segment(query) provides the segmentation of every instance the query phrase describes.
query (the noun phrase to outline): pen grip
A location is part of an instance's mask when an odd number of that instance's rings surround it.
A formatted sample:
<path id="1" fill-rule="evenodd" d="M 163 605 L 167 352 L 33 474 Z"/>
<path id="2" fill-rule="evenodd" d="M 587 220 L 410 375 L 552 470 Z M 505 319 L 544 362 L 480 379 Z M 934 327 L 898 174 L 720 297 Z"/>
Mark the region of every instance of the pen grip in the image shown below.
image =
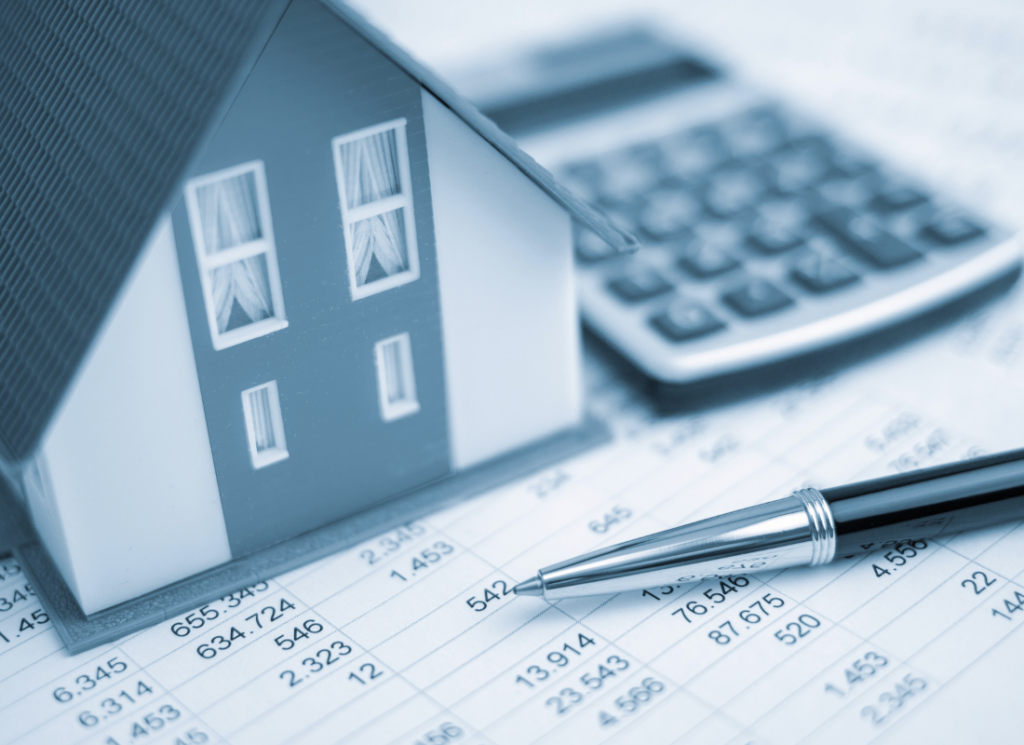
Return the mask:
<path id="1" fill-rule="evenodd" d="M 831 509 L 836 528 L 836 556 L 860 553 L 883 542 L 920 539 L 1008 522 L 1024 518 L 1024 449 L 1021 449 L 902 474 L 820 490 Z"/>

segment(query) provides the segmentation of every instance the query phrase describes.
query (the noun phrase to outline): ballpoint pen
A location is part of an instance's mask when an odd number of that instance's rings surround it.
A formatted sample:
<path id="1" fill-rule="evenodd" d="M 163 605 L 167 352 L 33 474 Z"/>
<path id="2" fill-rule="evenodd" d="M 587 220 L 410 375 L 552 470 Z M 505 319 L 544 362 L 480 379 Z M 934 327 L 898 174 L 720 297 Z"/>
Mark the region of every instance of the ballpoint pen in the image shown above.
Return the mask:
<path id="1" fill-rule="evenodd" d="M 1024 449 L 836 487 L 799 489 L 788 497 L 702 520 L 594 551 L 541 569 L 536 576 L 514 587 L 517 595 L 540 596 L 548 600 L 614 593 L 657 586 L 699 582 L 707 578 L 801 566 L 818 566 L 846 556 L 869 552 L 883 546 L 944 535 L 1024 518 Z"/>

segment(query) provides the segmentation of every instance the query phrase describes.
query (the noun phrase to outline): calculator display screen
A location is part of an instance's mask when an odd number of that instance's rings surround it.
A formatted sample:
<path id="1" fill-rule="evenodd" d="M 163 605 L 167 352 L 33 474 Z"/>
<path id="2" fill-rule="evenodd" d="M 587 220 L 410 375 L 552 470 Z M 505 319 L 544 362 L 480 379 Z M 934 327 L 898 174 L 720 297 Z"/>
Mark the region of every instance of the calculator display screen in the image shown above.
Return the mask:
<path id="1" fill-rule="evenodd" d="M 511 60 L 482 78 L 487 83 L 469 94 L 486 114 L 506 131 L 517 136 L 556 124 L 561 124 L 621 108 L 677 90 L 720 78 L 722 74 L 707 61 L 643 28 L 633 28 L 561 47 L 542 49 Z"/>
<path id="2" fill-rule="evenodd" d="M 623 108 L 643 100 L 662 95 L 672 90 L 711 80 L 717 77 L 717 72 L 701 61 L 690 58 L 678 58 L 653 67 L 611 75 L 601 80 L 587 82 L 575 87 L 541 94 L 489 108 L 483 112 L 507 132 L 518 135 L 554 124 L 587 117 L 617 108 Z"/>

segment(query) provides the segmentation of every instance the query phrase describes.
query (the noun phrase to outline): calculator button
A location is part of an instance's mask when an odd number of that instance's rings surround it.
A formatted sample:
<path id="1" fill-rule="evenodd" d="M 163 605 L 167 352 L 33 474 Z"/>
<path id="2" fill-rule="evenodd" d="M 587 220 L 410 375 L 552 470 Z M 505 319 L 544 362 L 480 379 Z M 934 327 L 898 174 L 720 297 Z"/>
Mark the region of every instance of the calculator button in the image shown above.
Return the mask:
<path id="1" fill-rule="evenodd" d="M 610 290 L 622 300 L 629 303 L 638 302 L 655 297 L 671 290 L 672 286 L 663 276 L 653 269 L 635 265 L 622 275 L 609 281 L 608 286 Z"/>
<path id="2" fill-rule="evenodd" d="M 655 187 L 660 180 L 660 174 L 655 166 L 644 160 L 624 155 L 620 155 L 606 160 L 602 163 L 602 176 L 599 197 L 601 202 L 612 206 L 635 204 L 645 192 Z"/>
<path id="3" fill-rule="evenodd" d="M 752 225 L 747 239 L 749 244 L 758 251 L 765 254 L 772 255 L 788 251 L 804 242 L 804 238 L 794 227 L 784 221 L 763 217 L 757 219 Z"/>
<path id="4" fill-rule="evenodd" d="M 804 242 L 804 232 L 809 216 L 807 210 L 796 200 L 766 202 L 757 208 L 757 215 L 750 225 L 746 237 L 749 246 L 762 254 L 773 255 L 790 250 Z"/>
<path id="5" fill-rule="evenodd" d="M 722 294 L 722 300 L 739 314 L 749 317 L 758 316 L 774 312 L 793 304 L 793 300 L 774 285 L 765 280 L 757 279 L 737 289 Z"/>
<path id="6" fill-rule="evenodd" d="M 723 140 L 728 151 L 734 157 L 744 157 L 759 156 L 773 151 L 785 144 L 786 136 L 784 127 L 779 117 L 771 109 L 757 109 L 725 123 L 722 128 Z"/>
<path id="7" fill-rule="evenodd" d="M 831 173 L 840 178 L 857 178 L 874 171 L 875 167 L 871 161 L 851 149 L 833 146 L 831 156 Z"/>
<path id="8" fill-rule="evenodd" d="M 610 258 L 619 253 L 611 245 L 589 230 L 580 229 L 576 239 L 576 254 L 579 259 L 588 263 L 593 263 Z"/>
<path id="9" fill-rule="evenodd" d="M 677 137 L 667 138 L 661 142 L 662 166 L 668 175 L 684 181 L 688 181 L 703 175 L 723 162 L 726 157 L 717 134 L 709 130 L 700 130 Z"/>
<path id="10" fill-rule="evenodd" d="M 678 263 L 687 273 L 699 279 L 714 277 L 732 270 L 740 266 L 740 262 L 731 254 L 724 250 L 716 243 L 700 239 L 696 239 L 687 245 L 681 253 Z"/>
<path id="11" fill-rule="evenodd" d="M 771 159 L 768 169 L 772 187 L 780 194 L 796 194 L 820 182 L 827 175 L 830 165 L 825 151 L 814 144 L 803 147 L 786 149 Z"/>
<path id="12" fill-rule="evenodd" d="M 870 178 L 863 177 L 845 177 L 829 180 L 819 185 L 817 190 L 819 195 L 827 203 L 833 206 L 841 206 L 853 208 L 859 208 L 871 201 L 875 194 L 876 190 Z"/>
<path id="13" fill-rule="evenodd" d="M 764 189 L 763 185 L 753 172 L 743 169 L 734 168 L 716 174 L 709 182 L 704 197 L 705 207 L 714 215 L 721 218 L 732 217 L 754 205 L 762 196 Z"/>
<path id="14" fill-rule="evenodd" d="M 935 216 L 921 230 L 922 237 L 940 244 L 948 246 L 959 244 L 976 238 L 985 234 L 985 229 L 961 215 L 951 212 L 941 212 Z"/>
<path id="15" fill-rule="evenodd" d="M 648 239 L 665 240 L 685 234 L 693 224 L 701 211 L 701 206 L 693 196 L 683 190 L 660 190 L 653 193 L 648 199 L 647 204 L 641 211 L 638 220 L 639 226 Z"/>
<path id="16" fill-rule="evenodd" d="M 822 294 L 847 286 L 859 280 L 859 275 L 838 259 L 823 254 L 817 251 L 809 251 L 795 262 L 791 271 L 791 277 L 810 292 Z"/>
<path id="17" fill-rule="evenodd" d="M 904 210 L 928 201 L 928 196 L 921 191 L 910 186 L 902 184 L 891 184 L 883 188 L 872 201 L 872 207 L 881 212 L 895 212 Z"/>
<path id="18" fill-rule="evenodd" d="M 650 323 L 664 336 L 673 341 L 682 341 L 697 338 L 725 328 L 725 324 L 702 305 L 691 301 L 680 298 L 673 301 L 663 313 L 653 316 Z"/>
<path id="19" fill-rule="evenodd" d="M 649 141 L 636 145 L 632 146 L 625 151 L 630 158 L 649 165 L 657 170 L 662 154 L 658 141 Z"/>
<path id="20" fill-rule="evenodd" d="M 879 268 L 892 268 L 920 258 L 921 254 L 866 215 L 858 215 L 848 208 L 838 208 L 819 215 L 819 221 L 831 232 L 839 238 L 845 248 L 859 258 L 865 260 Z"/>

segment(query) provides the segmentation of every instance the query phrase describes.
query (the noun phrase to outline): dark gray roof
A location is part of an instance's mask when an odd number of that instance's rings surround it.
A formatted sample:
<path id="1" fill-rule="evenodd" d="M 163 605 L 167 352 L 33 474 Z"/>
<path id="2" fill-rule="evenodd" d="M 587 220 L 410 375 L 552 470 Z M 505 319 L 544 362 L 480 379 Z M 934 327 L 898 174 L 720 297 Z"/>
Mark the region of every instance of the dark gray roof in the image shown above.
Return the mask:
<path id="1" fill-rule="evenodd" d="M 4 0 L 0 18 L 0 451 L 10 461 L 30 456 L 73 377 L 149 233 L 174 194 L 211 125 L 229 105 L 242 71 L 250 68 L 284 9 L 283 0 Z"/>
<path id="2" fill-rule="evenodd" d="M 4 0 L 0 20 L 0 457 L 16 462 L 32 454 L 158 218 L 172 204 L 203 143 L 231 103 L 286 7 L 288 0 Z M 600 215 L 573 197 L 485 117 L 346 6 L 325 0 L 339 15 L 446 104 L 572 214 L 619 248 L 633 247 L 634 239 L 611 228 Z"/>

